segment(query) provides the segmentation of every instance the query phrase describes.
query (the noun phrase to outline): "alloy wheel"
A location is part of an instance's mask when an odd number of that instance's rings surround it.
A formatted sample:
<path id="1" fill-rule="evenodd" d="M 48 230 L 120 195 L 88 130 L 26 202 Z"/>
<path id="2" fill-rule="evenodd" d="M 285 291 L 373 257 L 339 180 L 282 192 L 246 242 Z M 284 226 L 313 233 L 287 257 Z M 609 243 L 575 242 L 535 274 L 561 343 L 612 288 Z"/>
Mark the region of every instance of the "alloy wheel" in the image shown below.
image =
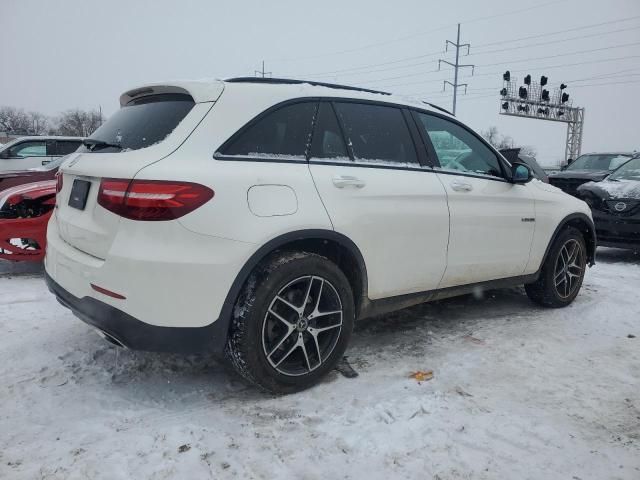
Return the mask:
<path id="1" fill-rule="evenodd" d="M 270 365 L 281 374 L 289 376 L 298 376 L 310 373 L 322 365 L 331 355 L 340 337 L 343 321 L 343 307 L 337 290 L 327 279 L 313 275 L 298 277 L 286 285 L 276 294 L 270 303 L 263 321 L 262 332 L 262 342 L 264 354 Z"/>
<path id="2" fill-rule="evenodd" d="M 573 239 L 569 239 L 562 247 L 557 258 L 554 271 L 554 284 L 557 294 L 564 299 L 570 297 L 579 288 L 581 279 L 584 272 L 585 264 L 583 248 L 577 240 Z"/>

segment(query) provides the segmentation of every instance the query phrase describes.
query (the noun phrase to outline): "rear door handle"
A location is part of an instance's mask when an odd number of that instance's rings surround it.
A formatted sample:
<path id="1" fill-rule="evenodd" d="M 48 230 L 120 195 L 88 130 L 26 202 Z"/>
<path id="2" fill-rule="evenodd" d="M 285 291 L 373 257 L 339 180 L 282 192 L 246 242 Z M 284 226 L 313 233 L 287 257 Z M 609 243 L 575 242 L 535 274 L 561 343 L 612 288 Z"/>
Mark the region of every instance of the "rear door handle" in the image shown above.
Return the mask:
<path id="1" fill-rule="evenodd" d="M 465 192 L 473 190 L 473 186 L 469 183 L 458 181 L 454 181 L 450 183 L 451 187 L 454 191 L 456 191 Z"/>
<path id="2" fill-rule="evenodd" d="M 367 184 L 358 178 L 353 176 L 340 175 L 333 177 L 332 181 L 335 187 L 339 188 L 352 187 L 358 188 L 362 188 Z"/>

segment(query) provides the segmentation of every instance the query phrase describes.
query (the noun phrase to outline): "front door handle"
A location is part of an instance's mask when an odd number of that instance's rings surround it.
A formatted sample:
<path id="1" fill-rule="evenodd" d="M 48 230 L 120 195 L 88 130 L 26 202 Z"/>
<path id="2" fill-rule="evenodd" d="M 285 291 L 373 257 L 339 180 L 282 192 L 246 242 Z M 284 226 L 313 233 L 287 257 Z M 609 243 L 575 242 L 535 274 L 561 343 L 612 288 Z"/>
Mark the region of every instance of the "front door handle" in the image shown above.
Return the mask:
<path id="1" fill-rule="evenodd" d="M 451 187 L 454 191 L 467 192 L 473 190 L 473 186 L 469 183 L 458 181 L 454 181 L 452 182 L 451 183 Z"/>
<path id="2" fill-rule="evenodd" d="M 352 176 L 347 176 L 340 175 L 333 177 L 332 181 L 335 187 L 339 188 L 352 187 L 359 188 L 363 188 L 366 184 L 365 182 L 356 177 Z"/>
<path id="3" fill-rule="evenodd" d="M 41 164 L 44 166 L 50 163 L 52 161 L 50 160 L 43 160 L 42 159 Z"/>

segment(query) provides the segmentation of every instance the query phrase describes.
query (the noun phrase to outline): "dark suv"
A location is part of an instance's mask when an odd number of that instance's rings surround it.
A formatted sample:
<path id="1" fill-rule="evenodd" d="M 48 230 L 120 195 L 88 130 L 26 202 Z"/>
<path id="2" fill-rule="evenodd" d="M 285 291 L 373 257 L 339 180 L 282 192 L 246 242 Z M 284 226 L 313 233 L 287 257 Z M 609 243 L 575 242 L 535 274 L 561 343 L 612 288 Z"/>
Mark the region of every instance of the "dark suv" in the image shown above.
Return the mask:
<path id="1" fill-rule="evenodd" d="M 601 181 L 613 171 L 631 159 L 634 154 L 625 152 L 623 153 L 609 152 L 611 153 L 591 153 L 582 155 L 568 165 L 560 172 L 549 175 L 550 183 L 571 195 L 576 196 L 578 187 L 583 184 L 592 181 L 597 182 Z"/>

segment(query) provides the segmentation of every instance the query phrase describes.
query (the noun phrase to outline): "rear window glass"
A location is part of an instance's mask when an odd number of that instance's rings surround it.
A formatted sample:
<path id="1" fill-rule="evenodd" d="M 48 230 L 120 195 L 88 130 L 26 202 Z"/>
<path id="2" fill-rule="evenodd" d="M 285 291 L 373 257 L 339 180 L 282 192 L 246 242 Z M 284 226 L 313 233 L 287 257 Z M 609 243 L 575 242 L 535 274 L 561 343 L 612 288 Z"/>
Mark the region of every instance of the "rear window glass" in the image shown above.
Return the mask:
<path id="1" fill-rule="evenodd" d="M 66 155 L 74 152 L 78 149 L 81 144 L 81 141 L 57 141 L 56 155 Z"/>
<path id="2" fill-rule="evenodd" d="M 336 109 L 345 129 L 345 135 L 352 149 L 355 160 L 377 163 L 387 163 L 405 165 L 417 165 L 418 161 L 414 145 L 407 125 L 401 110 L 397 108 L 376 105 L 353 103 L 336 103 Z"/>
<path id="3" fill-rule="evenodd" d="M 119 110 L 91 135 L 88 139 L 106 143 L 112 146 L 100 146 L 92 148 L 91 152 L 112 152 L 142 149 L 163 141 L 178 125 L 185 117 L 195 104 L 192 98 L 185 94 L 163 94 L 149 96 L 134 100 Z M 88 151 L 87 147 L 82 147 Z"/>
<path id="4" fill-rule="evenodd" d="M 619 167 L 628 161 L 632 157 L 627 155 L 607 154 L 587 154 L 581 156 L 568 166 L 566 170 L 592 170 L 596 171 L 603 170 L 613 170 Z"/>
<path id="5" fill-rule="evenodd" d="M 222 148 L 221 154 L 229 156 L 237 156 L 291 159 L 306 159 L 306 151 L 310 138 L 316 107 L 316 102 L 303 102 L 283 107 L 262 117 L 253 123 L 228 145 Z"/>

